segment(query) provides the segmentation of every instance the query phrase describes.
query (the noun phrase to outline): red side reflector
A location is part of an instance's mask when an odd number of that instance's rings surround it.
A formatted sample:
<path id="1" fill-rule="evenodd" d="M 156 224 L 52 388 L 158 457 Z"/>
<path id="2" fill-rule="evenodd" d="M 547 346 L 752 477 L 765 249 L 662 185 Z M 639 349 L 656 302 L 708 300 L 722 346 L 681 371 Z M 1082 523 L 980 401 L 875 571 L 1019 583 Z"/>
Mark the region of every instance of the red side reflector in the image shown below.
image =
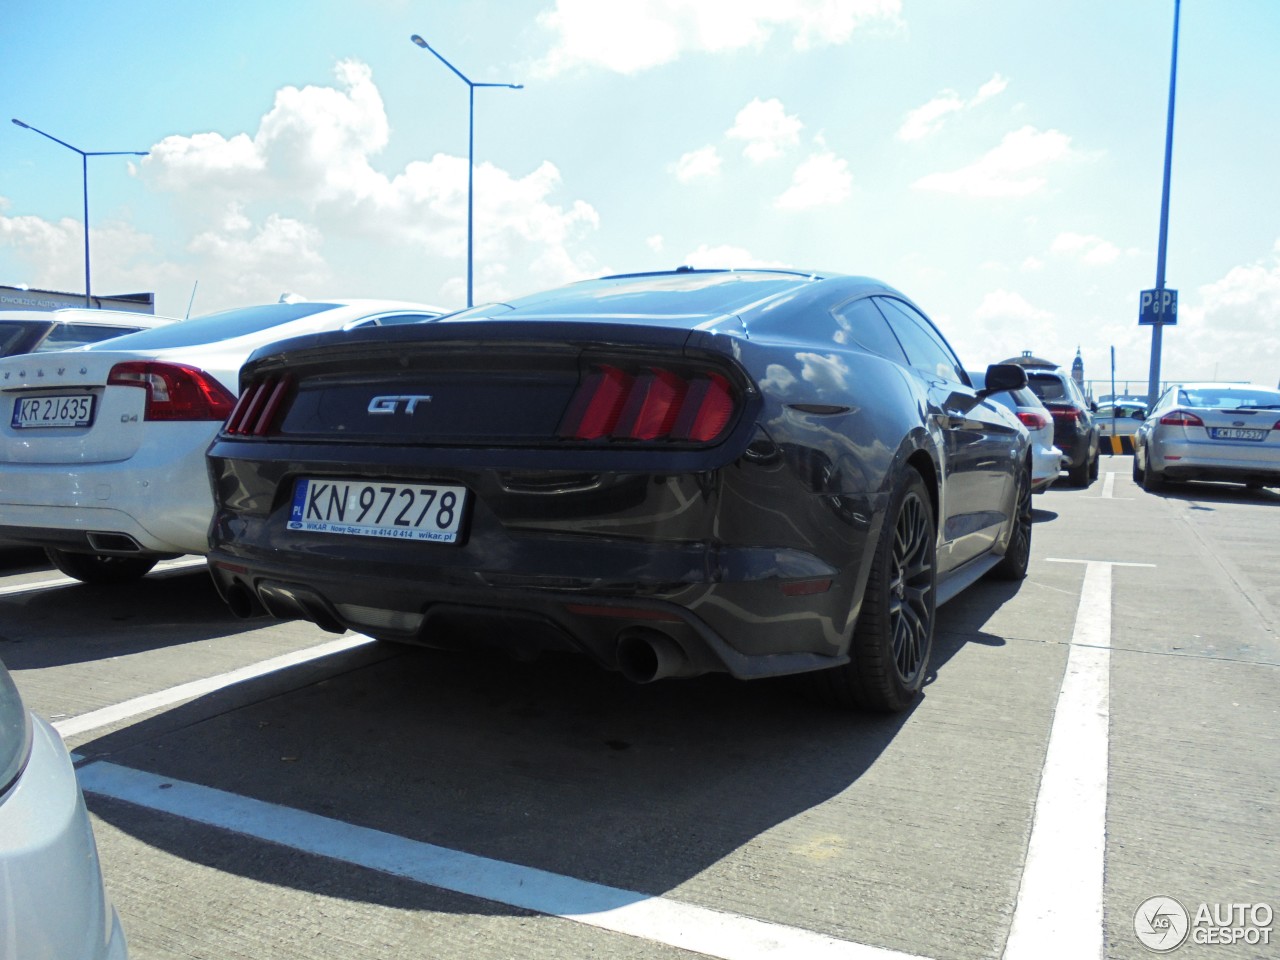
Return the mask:
<path id="1" fill-rule="evenodd" d="M 784 582 L 781 587 L 784 596 L 807 596 L 826 592 L 830 588 L 832 581 L 829 577 L 824 579 L 796 580 Z"/>
<path id="2" fill-rule="evenodd" d="M 600 605 L 578 604 L 565 604 L 566 612 L 580 616 L 601 617 L 617 619 L 642 620 L 668 622 L 682 622 L 680 617 L 674 614 L 655 609 Z"/>

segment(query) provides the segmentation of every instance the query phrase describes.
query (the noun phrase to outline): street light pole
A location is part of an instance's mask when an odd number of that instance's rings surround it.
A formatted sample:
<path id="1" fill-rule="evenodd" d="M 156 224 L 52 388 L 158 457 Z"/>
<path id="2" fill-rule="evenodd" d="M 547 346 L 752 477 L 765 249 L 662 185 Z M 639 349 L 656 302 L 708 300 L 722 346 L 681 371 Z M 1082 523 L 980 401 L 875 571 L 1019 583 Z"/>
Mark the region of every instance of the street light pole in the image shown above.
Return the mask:
<path id="1" fill-rule="evenodd" d="M 84 151 L 46 132 L 13 117 L 11 122 L 20 127 L 37 133 L 79 154 L 82 159 L 82 175 L 84 230 L 85 298 L 85 308 L 91 308 L 90 244 L 87 181 L 87 159 L 91 156 L 108 156 L 121 155 L 148 156 L 148 151 Z"/>
<path id="2" fill-rule="evenodd" d="M 474 197 L 474 116 L 475 88 L 480 87 L 496 87 L 512 89 L 523 89 L 523 84 L 497 83 L 485 83 L 472 81 L 425 41 L 420 35 L 411 35 L 412 42 L 419 47 L 430 52 L 464 82 L 469 86 L 469 130 L 467 224 L 467 307 L 473 306 L 473 219 Z"/>

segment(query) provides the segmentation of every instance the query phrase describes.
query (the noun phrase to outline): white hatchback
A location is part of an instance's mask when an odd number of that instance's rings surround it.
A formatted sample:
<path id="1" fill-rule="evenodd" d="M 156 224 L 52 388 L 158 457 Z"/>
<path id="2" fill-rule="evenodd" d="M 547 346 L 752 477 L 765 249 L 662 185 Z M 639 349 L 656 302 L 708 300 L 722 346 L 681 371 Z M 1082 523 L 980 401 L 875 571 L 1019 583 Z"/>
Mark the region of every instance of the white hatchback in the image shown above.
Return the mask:
<path id="1" fill-rule="evenodd" d="M 318 332 L 435 320 L 446 311 L 437 307 L 394 301 L 354 300 L 317 302 L 288 302 L 241 308 L 195 318 L 75 350 L 0 358 L 0 538 L 45 548 L 52 563 L 68 575 L 87 582 L 122 582 L 142 576 L 161 558 L 182 554 L 205 554 L 213 504 L 204 458 L 207 447 L 236 402 L 240 366 L 255 349 L 279 340 Z"/>

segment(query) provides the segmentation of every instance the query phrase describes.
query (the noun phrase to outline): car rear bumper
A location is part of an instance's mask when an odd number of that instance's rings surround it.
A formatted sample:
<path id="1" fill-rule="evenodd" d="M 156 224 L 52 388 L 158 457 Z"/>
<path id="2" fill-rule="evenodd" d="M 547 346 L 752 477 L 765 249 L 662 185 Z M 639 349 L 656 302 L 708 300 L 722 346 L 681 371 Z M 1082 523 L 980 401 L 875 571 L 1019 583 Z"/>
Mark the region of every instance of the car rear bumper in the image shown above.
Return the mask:
<path id="1" fill-rule="evenodd" d="M 0 465 L 5 480 L 0 486 L 0 536 L 48 546 L 90 549 L 84 538 L 90 532 L 124 535 L 135 540 L 140 552 L 161 554 L 204 553 L 207 548 L 207 532 L 214 505 L 203 460 L 203 448 L 191 444 L 184 449 L 170 449 L 164 459 L 83 465 L 63 465 L 8 463 Z"/>
<path id="2" fill-rule="evenodd" d="M 658 676 L 689 676 L 722 671 L 742 679 L 803 672 L 845 663 L 855 595 L 861 592 L 857 569 L 839 571 L 808 555 L 762 548 L 722 551 L 705 565 L 720 567 L 717 580 L 687 564 L 680 580 L 646 573 L 647 547 L 632 551 L 611 549 L 594 555 L 592 575 L 559 576 L 552 556 L 539 573 L 469 571 L 464 577 L 449 570 L 361 565 L 319 572 L 315 563 L 299 567 L 215 551 L 209 555 L 211 573 L 223 598 L 243 617 L 265 612 L 283 619 L 307 619 L 333 631 L 353 630 L 383 639 L 446 648 L 497 648 L 521 660 L 547 650 L 584 653 L 606 669 L 619 670 L 636 680 L 657 679 L 635 665 L 636 656 L 670 656 Z"/>
<path id="3" fill-rule="evenodd" d="M 1165 440 L 1150 448 L 1150 460 L 1155 469 L 1172 479 L 1191 480 L 1195 479 L 1250 483 L 1255 482 L 1273 485 L 1280 483 L 1280 453 L 1275 446 L 1261 442 L 1254 446 L 1246 447 L 1240 444 L 1228 446 L 1221 443 Z"/>
<path id="4" fill-rule="evenodd" d="M 30 761 L 15 787 L 0 800 L 0 938 L 0 960 L 24 960 L 35 955 L 83 960 L 124 960 L 127 951 L 118 918 L 106 897 L 89 817 L 69 758 L 56 731 L 38 717 L 33 725 L 33 748 Z"/>

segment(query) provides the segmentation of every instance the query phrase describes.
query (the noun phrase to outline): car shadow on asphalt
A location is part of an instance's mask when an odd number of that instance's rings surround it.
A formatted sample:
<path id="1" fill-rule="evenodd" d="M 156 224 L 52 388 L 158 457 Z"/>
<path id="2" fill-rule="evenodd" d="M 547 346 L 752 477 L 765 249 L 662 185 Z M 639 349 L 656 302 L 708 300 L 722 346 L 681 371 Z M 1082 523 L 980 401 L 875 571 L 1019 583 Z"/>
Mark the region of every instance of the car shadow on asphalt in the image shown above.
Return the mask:
<path id="1" fill-rule="evenodd" d="M 1240 503 L 1274 507 L 1280 506 L 1280 490 L 1273 488 L 1261 488 L 1251 489 L 1239 484 L 1191 481 L 1189 482 L 1166 482 L 1156 495 L 1170 499 L 1192 502 L 1196 504 L 1217 503 Z"/>
<path id="2" fill-rule="evenodd" d="M 222 602 L 206 570 L 202 567 L 187 572 L 152 575 L 127 584 L 106 586 L 75 583 L 0 597 L 0 658 L 10 670 L 38 669 L 136 654 L 166 646 L 231 635 L 260 628 L 264 622 L 238 620 Z"/>
<path id="3" fill-rule="evenodd" d="M 578 656 L 551 653 L 533 662 L 378 645 L 378 655 L 326 673 L 315 663 L 301 682 L 288 671 L 184 704 L 78 746 L 80 755 L 297 809 L 415 840 L 654 896 L 687 883 L 757 838 L 834 799 L 843 813 L 833 829 L 865 844 L 858 791 L 929 697 L 899 715 L 852 713 L 817 701 L 803 677 L 743 683 L 721 675 L 634 685 Z M 283 867 L 299 855 L 240 841 L 209 842 L 219 831 L 181 828 L 142 808 L 89 796 L 93 812 L 119 829 L 182 859 L 268 883 L 379 904 L 485 913 L 494 908 L 396 881 L 372 883 L 364 870 Z M 984 622 L 1016 592 L 1017 584 L 986 581 L 942 609 L 929 681 L 934 682 L 969 641 L 998 646 L 1004 641 L 967 625 Z"/>

